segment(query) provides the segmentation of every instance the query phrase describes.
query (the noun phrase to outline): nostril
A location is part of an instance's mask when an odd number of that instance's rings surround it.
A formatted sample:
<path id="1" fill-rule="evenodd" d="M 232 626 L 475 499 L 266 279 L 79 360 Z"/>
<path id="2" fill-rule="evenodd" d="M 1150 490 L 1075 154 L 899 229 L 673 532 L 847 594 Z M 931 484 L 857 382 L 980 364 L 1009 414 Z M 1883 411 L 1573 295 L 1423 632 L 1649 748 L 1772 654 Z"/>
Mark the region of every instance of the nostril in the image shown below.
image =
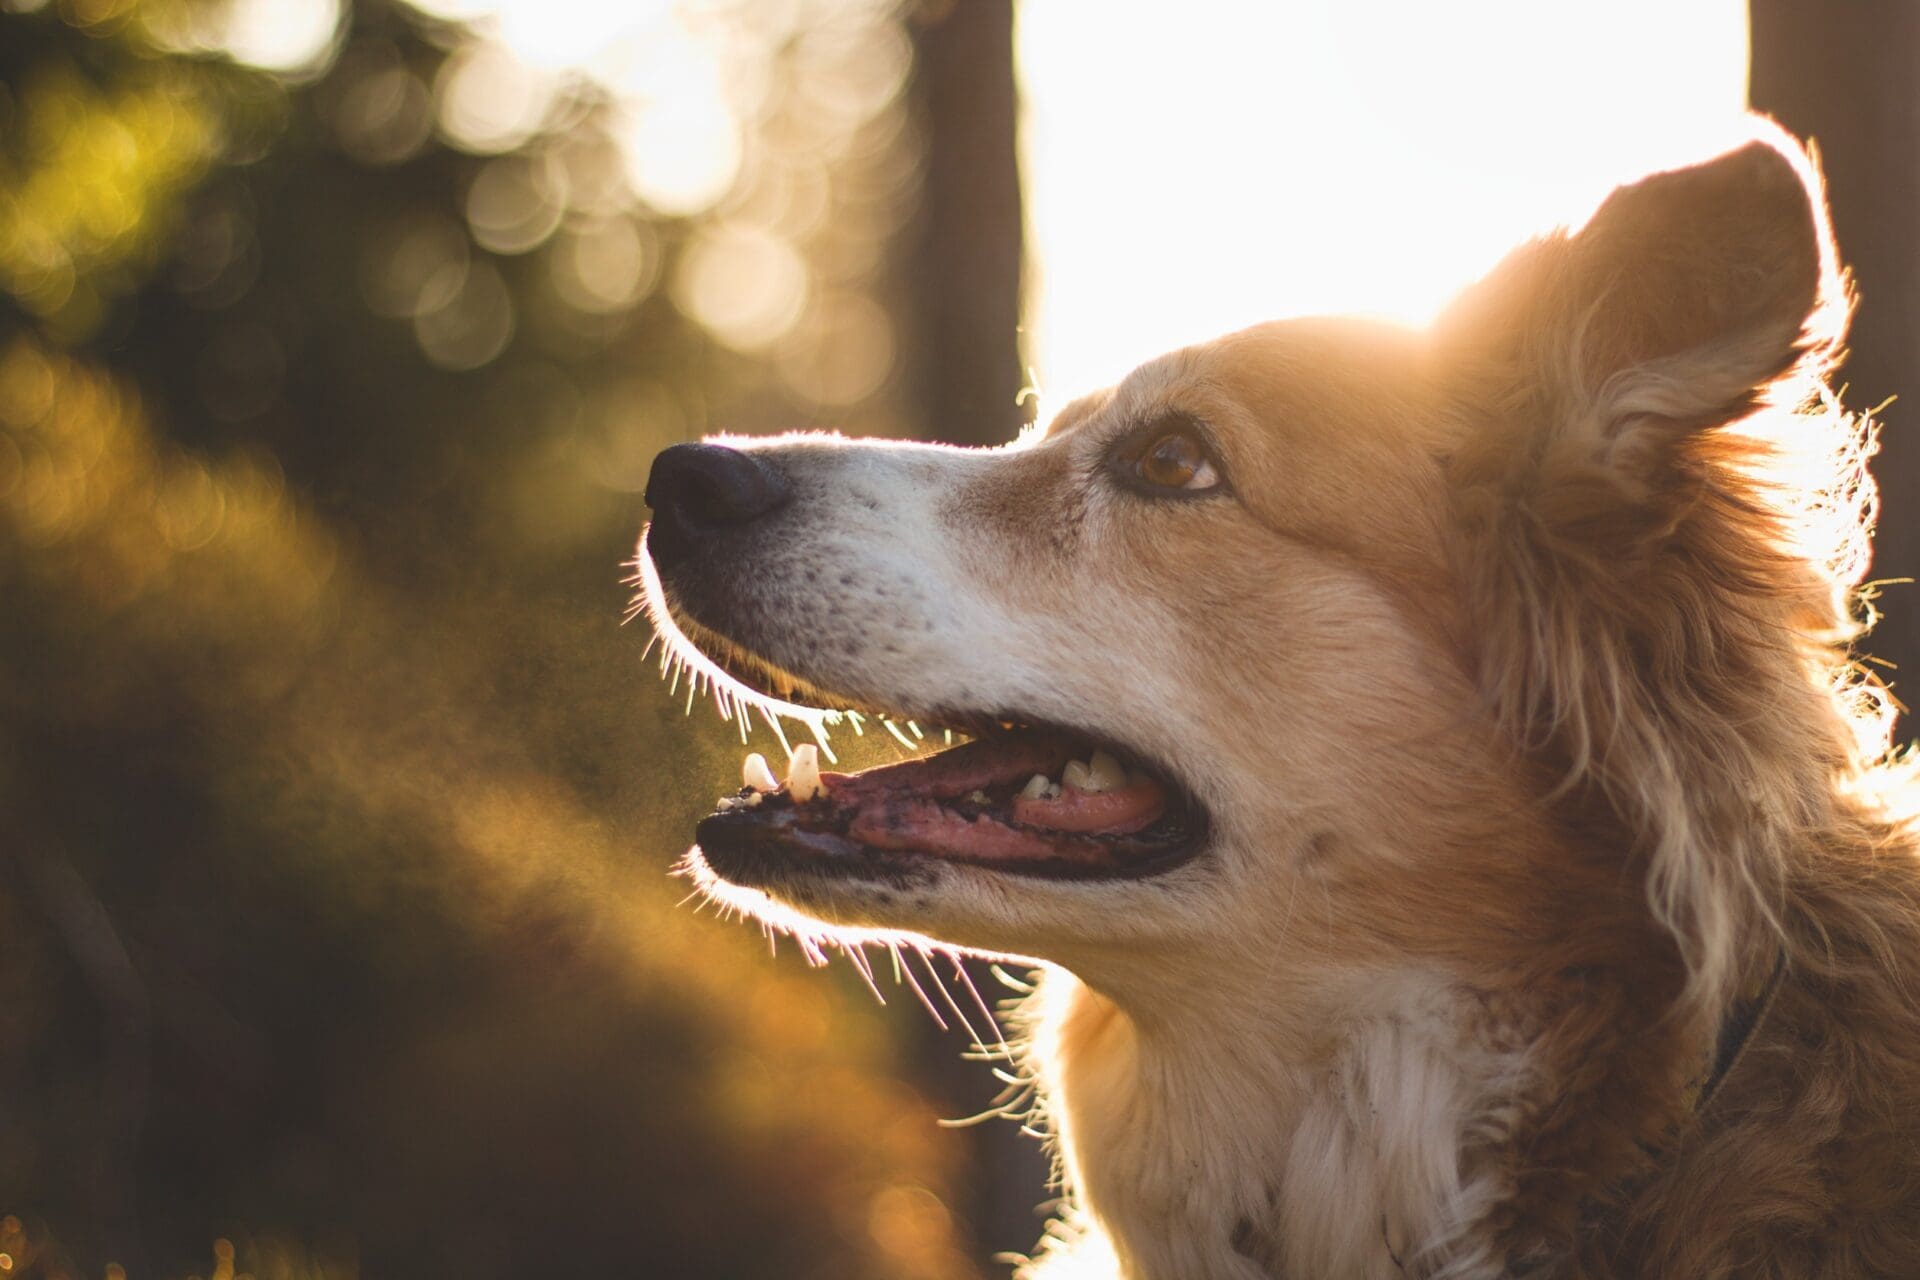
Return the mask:
<path id="1" fill-rule="evenodd" d="M 717 445 L 691 444 L 670 446 L 655 458 L 644 497 L 655 513 L 656 522 L 682 533 L 714 532 L 747 524 L 782 506 L 791 495 L 785 480 L 773 467 L 746 452 Z"/>

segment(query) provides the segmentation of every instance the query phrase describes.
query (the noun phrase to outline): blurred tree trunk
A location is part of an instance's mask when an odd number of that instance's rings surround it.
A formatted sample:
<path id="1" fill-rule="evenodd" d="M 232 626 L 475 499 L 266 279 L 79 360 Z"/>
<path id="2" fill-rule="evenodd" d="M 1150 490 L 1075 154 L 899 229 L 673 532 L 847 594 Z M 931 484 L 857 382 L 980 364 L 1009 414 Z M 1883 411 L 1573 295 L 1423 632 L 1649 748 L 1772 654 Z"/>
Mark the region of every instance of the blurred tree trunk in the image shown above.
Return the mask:
<path id="1" fill-rule="evenodd" d="M 1864 412 L 1897 395 L 1883 416 L 1885 427 L 1876 473 L 1884 502 L 1872 572 L 1874 578 L 1920 577 L 1920 155 L 1920 5 L 1911 0 L 1851 0 L 1841 5 L 1806 0 L 1750 0 L 1751 36 L 1750 104 L 1819 148 L 1842 259 L 1854 272 L 1859 302 L 1851 333 L 1851 354 L 1837 377 L 1848 408 Z M 1886 618 L 1868 642 L 1872 653 L 1898 665 L 1889 675 L 1902 699 L 1920 711 L 1920 673 L 1920 654 L 1920 586 L 1889 586 L 1881 603 Z M 1910 715 L 1901 733 L 1914 731 Z"/>
<path id="2" fill-rule="evenodd" d="M 923 6 L 914 23 L 916 49 L 915 106 L 924 141 L 924 167 L 918 223 L 904 264 L 913 328 L 907 363 L 924 428 L 935 438 L 963 444 L 997 444 L 1010 440 L 1029 414 L 1018 398 L 1026 379 L 1019 349 L 1023 220 L 1017 159 L 1012 0 L 936 0 Z"/>
<path id="3" fill-rule="evenodd" d="M 1024 228 L 1016 143 L 1017 100 L 1013 60 L 1013 0 L 927 0 L 916 15 L 914 96 L 924 149 L 920 207 L 902 267 L 910 327 L 906 361 L 921 429 L 936 440 L 988 446 L 1009 441 L 1032 414 L 1019 395 L 1027 380 L 1019 345 Z M 1048 1166 L 1039 1144 L 1006 1120 L 994 1119 L 970 1128 L 974 1158 L 970 1203 L 954 1206 L 970 1224 L 981 1252 L 1029 1251 L 1040 1237 Z M 991 1105 L 1001 1086 L 985 1064 L 963 1060 L 961 1036 L 939 1033 L 929 1021 L 919 1049 L 930 1078 L 955 1117 L 976 1114 Z M 968 962 L 966 971 L 987 1003 L 1005 993 L 983 964 Z M 966 1012 L 979 1034 L 992 1037 L 977 1011 Z M 946 981 L 965 1008 L 972 1001 L 949 975 Z"/>

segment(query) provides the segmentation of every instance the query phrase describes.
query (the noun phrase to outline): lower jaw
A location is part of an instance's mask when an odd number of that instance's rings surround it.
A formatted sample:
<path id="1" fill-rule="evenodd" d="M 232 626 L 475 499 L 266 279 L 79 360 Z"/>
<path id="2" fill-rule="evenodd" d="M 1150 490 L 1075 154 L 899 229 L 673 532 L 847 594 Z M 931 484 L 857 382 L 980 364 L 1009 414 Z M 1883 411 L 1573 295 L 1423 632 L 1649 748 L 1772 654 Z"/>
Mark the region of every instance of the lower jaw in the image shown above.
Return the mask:
<path id="1" fill-rule="evenodd" d="M 747 887 L 768 888 L 798 877 L 906 884 L 926 880 L 941 866 L 986 870 L 1033 879 L 1068 881 L 1134 880 L 1164 874 L 1194 859 L 1204 842 L 1204 830 L 1193 830 L 1164 847 L 1125 849 L 1111 861 L 1091 862 L 1060 859 L 1010 860 L 974 860 L 930 851 L 877 849 L 832 832 L 810 831 L 771 832 L 728 814 L 716 814 L 702 821 L 696 831 L 697 844 L 710 867 L 725 880 Z"/>

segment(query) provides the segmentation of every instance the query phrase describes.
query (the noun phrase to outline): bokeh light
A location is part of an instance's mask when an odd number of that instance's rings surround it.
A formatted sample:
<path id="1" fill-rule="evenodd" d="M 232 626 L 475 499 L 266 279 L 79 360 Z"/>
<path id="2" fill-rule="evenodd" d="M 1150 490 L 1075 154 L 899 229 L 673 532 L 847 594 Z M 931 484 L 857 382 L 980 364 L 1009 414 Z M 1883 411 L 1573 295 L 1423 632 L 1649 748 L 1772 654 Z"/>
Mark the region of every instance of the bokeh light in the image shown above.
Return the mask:
<path id="1" fill-rule="evenodd" d="M 614 218 L 581 223 L 564 235 L 550 256 L 552 285 L 561 298 L 579 311 L 606 314 L 632 307 L 649 291 L 657 278 L 661 252 L 657 236 L 648 224 L 627 219 Z"/>
<path id="2" fill-rule="evenodd" d="M 509 49 L 490 41 L 461 46 L 445 61 L 435 81 L 438 126 L 450 145 L 483 154 L 507 151 L 522 145 L 538 131 L 550 106 L 555 87 L 551 77 L 535 71 Z"/>
<path id="3" fill-rule="evenodd" d="M 395 166 L 418 154 L 432 133 L 433 115 L 429 90 L 418 74 L 405 65 L 398 50 L 390 41 L 364 41 L 348 49 L 329 87 L 331 122 L 341 149 L 358 161 L 373 166 Z"/>
<path id="4" fill-rule="evenodd" d="M 528 252 L 545 242 L 559 227 L 566 210 L 563 168 L 546 156 L 517 156 L 492 159 L 481 168 L 467 190 L 466 218 L 475 241 L 482 247 L 503 256 Z"/>
<path id="5" fill-rule="evenodd" d="M 688 248 L 673 284 L 675 300 L 685 312 L 735 349 L 752 352 L 768 347 L 790 331 L 804 311 L 809 289 L 809 271 L 797 248 L 774 232 L 748 226 L 724 224 L 701 233 Z"/>
<path id="6" fill-rule="evenodd" d="M 13 113 L 10 145 L 0 153 L 0 285 L 32 313 L 70 337 L 86 336 L 99 324 L 118 273 L 154 256 L 167 229 L 164 215 L 211 162 L 217 141 L 209 105 L 188 86 L 157 75 L 103 89 L 70 67 L 53 67 L 25 86 Z"/>
<path id="7" fill-rule="evenodd" d="M 908 432 L 916 426 L 897 371 L 914 329 L 899 288 L 922 146 L 907 99 L 910 10 L 889 0 L 648 0 L 617 5 L 392 3 L 58 0 L 37 14 L 0 0 L 0 42 L 29 69 L 0 94 L 0 290 L 23 323 L 0 342 L 0 654 L 16 679 L 0 729 L 0 803 L 91 885 L 156 992 L 151 1122 L 112 1151 L 68 1149 L 95 1104 L 98 999 L 69 982 L 11 980 L 68 962 L 10 885 L 0 888 L 0 1002 L 74 1056 L 34 1078 L 72 1080 L 0 1154 L 0 1210 L 29 1182 L 18 1159 L 141 1171 L 139 1216 L 191 1234 L 152 1242 L 139 1272 L 210 1276 L 352 1275 L 355 1233 L 427 1257 L 392 1274 L 469 1274 L 461 1245 L 538 1273 L 547 1250 L 606 1263 L 610 1240 L 707 1260 L 709 1275 L 761 1276 L 806 1256 L 820 1275 L 974 1280 L 964 1145 L 898 1064 L 899 1044 L 851 973 L 822 978 L 685 909 L 667 872 L 712 781 L 738 762 L 656 692 L 619 582 L 657 450 L 711 431 L 820 423 Z M 59 1242 L 33 1253 L 0 1228 L 0 1250 L 29 1274 L 55 1274 Z M 73 1197 L 54 1206 L 70 1237 L 94 1230 Z"/>
<path id="8" fill-rule="evenodd" d="M 335 45 L 343 16 L 340 0 L 231 0 L 225 7 L 226 22 L 217 40 L 236 59 L 265 70 L 294 74 L 316 71 Z"/>
<path id="9" fill-rule="evenodd" d="M 513 295 L 498 270 L 488 262 L 475 262 L 460 274 L 458 284 L 448 292 L 443 303 L 416 313 L 412 324 L 420 347 L 431 362 L 444 369 L 457 371 L 475 369 L 490 362 L 504 350 L 517 325 Z"/>
<path id="10" fill-rule="evenodd" d="M 464 285 L 472 257 L 468 239 L 462 225 L 442 215 L 425 211 L 391 221 L 369 238 L 361 256 L 360 285 L 366 304 L 377 314 L 392 318 L 409 318 L 449 306 Z"/>
<path id="11" fill-rule="evenodd" d="M 834 408 L 855 404 L 876 393 L 892 369 L 895 353 L 892 321 L 883 307 L 871 297 L 859 294 L 823 293 L 812 301 L 778 350 L 778 365 L 788 385 L 804 399 Z"/>

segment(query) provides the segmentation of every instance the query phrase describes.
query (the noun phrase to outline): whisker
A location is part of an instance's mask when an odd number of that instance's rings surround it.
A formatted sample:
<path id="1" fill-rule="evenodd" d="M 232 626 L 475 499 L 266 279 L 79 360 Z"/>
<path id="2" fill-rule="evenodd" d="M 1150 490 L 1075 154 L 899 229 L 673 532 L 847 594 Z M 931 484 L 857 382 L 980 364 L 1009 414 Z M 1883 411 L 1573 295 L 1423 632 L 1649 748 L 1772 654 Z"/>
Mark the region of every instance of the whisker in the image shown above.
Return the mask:
<path id="1" fill-rule="evenodd" d="M 934 986 L 940 993 L 944 1002 L 976 1048 L 984 1048 L 983 1041 L 935 968 L 931 951 L 923 947 L 916 948 Z"/>
<path id="2" fill-rule="evenodd" d="M 907 982 L 942 1032 L 949 1030 L 949 1025 L 931 1001 L 915 976 L 910 965 L 904 963 L 896 946 L 895 952 L 896 974 L 904 973 Z"/>
<path id="3" fill-rule="evenodd" d="M 794 750 L 787 737 L 778 715 L 763 705 L 760 709 L 765 720 L 773 731 L 786 756 L 790 760 L 794 754 Z"/>
<path id="4" fill-rule="evenodd" d="M 846 956 L 878 1003 L 885 1007 L 887 1003 L 875 980 L 870 961 L 865 952 L 864 943 L 856 942 L 841 942 L 842 954 Z"/>
<path id="5" fill-rule="evenodd" d="M 989 1027 L 994 1032 L 995 1040 L 991 1050 L 1006 1058 L 1009 1062 L 1013 1061 L 1013 1055 L 995 1015 L 984 1000 L 959 956 L 950 952 L 947 956 L 953 965 L 955 977 L 966 989 Z M 981 1047 L 985 1049 L 986 1045 L 982 1042 Z"/>
<path id="6" fill-rule="evenodd" d="M 1000 963 L 989 964 L 989 970 L 998 982 L 1019 995 L 1029 995 L 1036 989 L 1034 983 L 1012 976 Z"/>

